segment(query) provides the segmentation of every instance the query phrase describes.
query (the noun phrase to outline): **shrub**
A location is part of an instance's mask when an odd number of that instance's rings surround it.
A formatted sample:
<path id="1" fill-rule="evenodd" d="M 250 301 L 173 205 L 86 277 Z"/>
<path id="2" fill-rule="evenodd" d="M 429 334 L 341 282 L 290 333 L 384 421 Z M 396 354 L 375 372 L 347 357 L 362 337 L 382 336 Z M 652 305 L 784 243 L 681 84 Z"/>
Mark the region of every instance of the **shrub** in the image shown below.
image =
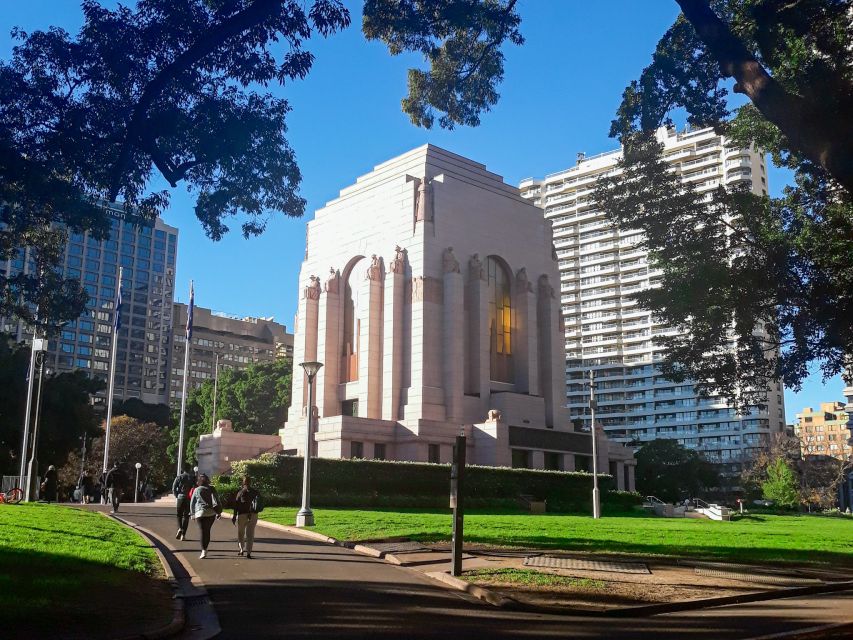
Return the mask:
<path id="1" fill-rule="evenodd" d="M 329 507 L 446 508 L 449 504 L 450 465 L 406 462 L 315 458 L 312 462 L 312 506 Z M 518 507 L 517 499 L 521 494 L 547 500 L 549 512 L 586 512 L 590 509 L 592 477 L 589 473 L 467 466 L 465 480 L 465 495 L 467 508 L 493 508 L 510 509 Z M 233 481 L 224 482 L 220 492 L 226 502 L 239 477 L 249 474 L 254 486 L 266 497 L 269 505 L 298 504 L 301 498 L 303 458 L 276 454 L 263 454 L 260 458 L 232 463 Z M 640 495 L 608 491 L 614 484 L 610 475 L 599 475 L 603 501 L 615 510 L 628 510 L 640 501 Z"/>

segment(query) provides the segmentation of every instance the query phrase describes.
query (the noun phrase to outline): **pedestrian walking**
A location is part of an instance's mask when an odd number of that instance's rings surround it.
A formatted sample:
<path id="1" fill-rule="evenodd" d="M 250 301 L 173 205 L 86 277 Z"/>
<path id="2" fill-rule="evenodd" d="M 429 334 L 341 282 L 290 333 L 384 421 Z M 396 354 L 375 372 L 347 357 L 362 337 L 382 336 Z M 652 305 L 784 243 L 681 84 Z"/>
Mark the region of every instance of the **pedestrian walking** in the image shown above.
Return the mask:
<path id="1" fill-rule="evenodd" d="M 200 558 L 206 558 L 212 525 L 220 516 L 222 511 L 221 502 L 215 488 L 211 486 L 209 477 L 201 473 L 198 478 L 197 485 L 192 494 L 190 505 L 190 511 L 199 528 L 201 540 L 201 549 Z"/>
<path id="2" fill-rule="evenodd" d="M 250 476 L 243 476 L 242 485 L 235 498 L 235 510 L 231 521 L 236 523 L 238 535 L 238 556 L 245 555 L 248 559 L 252 558 L 252 553 L 254 534 L 258 519 L 258 513 L 263 509 L 259 492 L 251 486 Z"/>
<path id="3" fill-rule="evenodd" d="M 91 497 L 95 491 L 94 480 L 90 474 L 86 473 L 82 476 L 81 484 L 83 504 L 89 504 L 91 501 Z"/>
<path id="4" fill-rule="evenodd" d="M 57 501 L 57 493 L 58 483 L 57 472 L 54 465 L 50 465 L 45 473 L 43 481 L 40 486 L 42 499 L 49 503 Z"/>
<path id="5" fill-rule="evenodd" d="M 112 468 L 106 472 L 102 474 L 101 486 L 103 491 L 105 491 L 105 500 L 112 505 L 112 513 L 116 513 L 119 509 L 122 491 L 125 485 L 125 481 L 124 474 L 115 462 Z"/>
<path id="6" fill-rule="evenodd" d="M 185 468 L 182 473 L 176 477 L 173 483 L 172 491 L 177 500 L 176 509 L 178 524 L 178 530 L 176 534 L 176 539 L 185 540 L 190 516 L 190 492 L 196 482 L 195 477 Z"/>

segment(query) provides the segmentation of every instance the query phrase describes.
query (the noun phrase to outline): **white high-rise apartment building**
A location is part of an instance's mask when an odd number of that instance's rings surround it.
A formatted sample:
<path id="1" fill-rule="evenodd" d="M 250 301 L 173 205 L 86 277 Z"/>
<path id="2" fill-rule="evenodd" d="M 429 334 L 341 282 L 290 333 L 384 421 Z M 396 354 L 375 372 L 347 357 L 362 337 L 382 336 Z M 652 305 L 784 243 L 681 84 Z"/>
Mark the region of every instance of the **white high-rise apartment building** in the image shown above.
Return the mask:
<path id="1" fill-rule="evenodd" d="M 598 419 L 612 439 L 641 443 L 661 438 L 674 438 L 687 447 L 700 451 L 707 460 L 726 466 L 720 469 L 734 472 L 767 441 L 769 434 L 784 431 L 784 406 L 781 385 L 775 383 L 768 389 L 767 408 L 739 416 L 723 398 L 698 398 L 692 384 L 676 384 L 663 378 L 655 363 L 662 358 L 661 349 L 653 344 L 653 337 L 669 333 L 673 330 L 655 321 L 650 312 L 638 307 L 631 294 L 656 285 L 662 273 L 651 268 L 645 251 L 639 248 L 641 231 L 615 228 L 592 198 L 597 178 L 606 175 L 618 175 L 621 149 L 588 158 L 579 153 L 575 166 L 540 179 L 524 179 L 520 185 L 522 196 L 534 200 L 552 222 L 561 278 L 561 304 L 565 321 L 567 396 L 570 417 L 588 422 L 588 388 L 583 380 L 591 368 L 597 372 Z M 763 153 L 733 147 L 710 128 L 681 133 L 663 127 L 656 135 L 664 147 L 664 155 L 687 184 L 702 192 L 729 185 L 747 183 L 755 194 L 767 194 L 767 177 Z"/>

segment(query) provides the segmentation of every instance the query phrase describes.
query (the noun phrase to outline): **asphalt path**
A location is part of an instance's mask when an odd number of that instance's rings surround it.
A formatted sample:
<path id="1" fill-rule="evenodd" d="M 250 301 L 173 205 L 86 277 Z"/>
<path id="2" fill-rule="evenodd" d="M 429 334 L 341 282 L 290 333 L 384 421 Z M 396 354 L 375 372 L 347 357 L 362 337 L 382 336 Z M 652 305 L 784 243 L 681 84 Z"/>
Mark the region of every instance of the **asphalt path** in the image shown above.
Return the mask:
<path id="1" fill-rule="evenodd" d="M 173 508 L 149 505 L 122 505 L 119 515 L 159 535 L 173 552 L 188 562 L 206 587 L 223 629 L 219 638 L 353 639 L 358 638 L 600 638 L 657 640 L 678 638 L 729 639 L 751 638 L 838 623 L 853 623 L 853 592 L 809 596 L 632 619 L 604 617 L 540 615 L 499 610 L 465 594 L 444 588 L 417 571 L 403 568 L 349 550 L 261 526 L 257 528 L 253 560 L 237 556 L 236 529 L 225 516 L 214 525 L 207 559 L 199 559 L 199 533 L 193 521 L 186 542 L 174 539 L 177 527 Z"/>

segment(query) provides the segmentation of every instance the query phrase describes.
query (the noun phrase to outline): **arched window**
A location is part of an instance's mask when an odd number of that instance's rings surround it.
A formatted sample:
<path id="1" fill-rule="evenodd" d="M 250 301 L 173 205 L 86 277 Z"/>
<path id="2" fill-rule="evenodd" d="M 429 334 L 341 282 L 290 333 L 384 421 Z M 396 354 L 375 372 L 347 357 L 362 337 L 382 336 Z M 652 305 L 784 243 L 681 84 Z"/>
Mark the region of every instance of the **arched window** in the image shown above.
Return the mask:
<path id="1" fill-rule="evenodd" d="M 358 283 L 364 278 L 366 262 L 360 257 L 354 260 L 345 271 L 343 277 L 344 283 L 343 294 L 343 328 L 341 346 L 340 382 L 344 383 L 358 380 L 359 361 L 358 360 L 359 352 L 360 320 L 361 314 Z"/>
<path id="2" fill-rule="evenodd" d="M 488 277 L 489 320 L 490 342 L 490 378 L 494 381 L 512 383 L 514 379 L 512 361 L 512 343 L 511 339 L 512 321 L 510 278 L 509 272 L 503 262 L 491 256 L 485 261 Z"/>

